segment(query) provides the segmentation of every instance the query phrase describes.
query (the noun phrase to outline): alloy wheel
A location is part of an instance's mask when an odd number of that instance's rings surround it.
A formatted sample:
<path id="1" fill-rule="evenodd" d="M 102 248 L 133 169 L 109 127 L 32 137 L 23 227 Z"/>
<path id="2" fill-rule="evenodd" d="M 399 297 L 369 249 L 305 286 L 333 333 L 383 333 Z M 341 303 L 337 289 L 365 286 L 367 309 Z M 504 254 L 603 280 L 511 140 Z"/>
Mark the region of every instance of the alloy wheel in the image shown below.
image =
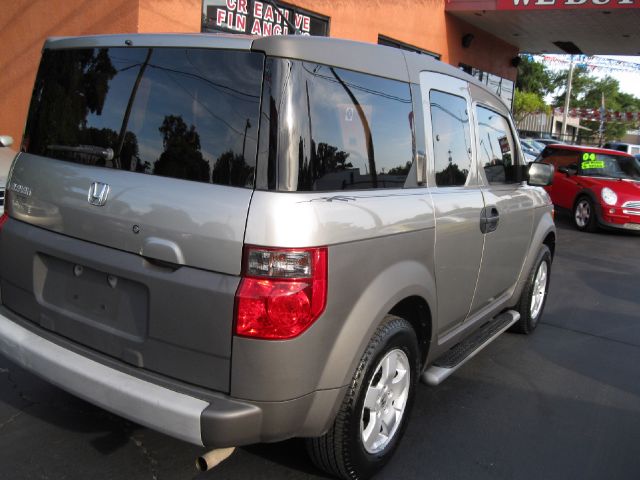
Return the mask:
<path id="1" fill-rule="evenodd" d="M 367 389 L 360 421 L 360 434 L 365 449 L 369 454 L 374 454 L 384 450 L 393 438 L 402 421 L 407 403 L 410 386 L 411 365 L 408 358 L 404 351 L 396 348 L 388 352 L 377 365 Z"/>
<path id="2" fill-rule="evenodd" d="M 584 228 L 588 225 L 591 215 L 591 208 L 589 203 L 586 199 L 582 199 L 576 206 L 575 211 L 575 219 L 576 223 L 580 228 Z"/>

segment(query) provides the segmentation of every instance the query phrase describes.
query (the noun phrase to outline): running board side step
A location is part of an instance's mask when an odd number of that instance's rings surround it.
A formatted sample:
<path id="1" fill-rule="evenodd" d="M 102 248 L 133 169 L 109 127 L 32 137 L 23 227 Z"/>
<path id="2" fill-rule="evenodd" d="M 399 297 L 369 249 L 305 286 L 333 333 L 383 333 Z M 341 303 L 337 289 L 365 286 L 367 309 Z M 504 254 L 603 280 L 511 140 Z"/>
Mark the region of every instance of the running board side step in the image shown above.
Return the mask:
<path id="1" fill-rule="evenodd" d="M 437 386 L 459 368 L 472 358 L 515 323 L 520 319 L 520 314 L 514 310 L 507 310 L 497 316 L 492 320 L 481 327 L 471 336 L 454 346 L 442 355 L 426 370 L 422 373 L 421 378 L 424 383 L 433 386 Z"/>

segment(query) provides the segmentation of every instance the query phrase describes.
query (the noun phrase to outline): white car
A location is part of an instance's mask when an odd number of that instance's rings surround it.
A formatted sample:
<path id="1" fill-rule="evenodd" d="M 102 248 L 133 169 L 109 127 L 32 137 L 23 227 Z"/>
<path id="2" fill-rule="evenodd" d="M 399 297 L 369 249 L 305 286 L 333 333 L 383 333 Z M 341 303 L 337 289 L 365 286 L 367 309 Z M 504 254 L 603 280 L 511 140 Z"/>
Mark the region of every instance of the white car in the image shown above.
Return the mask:
<path id="1" fill-rule="evenodd" d="M 16 154 L 16 152 L 10 147 L 13 143 L 12 137 L 2 135 L 0 138 L 0 215 L 4 214 L 5 187 L 10 167 Z"/>

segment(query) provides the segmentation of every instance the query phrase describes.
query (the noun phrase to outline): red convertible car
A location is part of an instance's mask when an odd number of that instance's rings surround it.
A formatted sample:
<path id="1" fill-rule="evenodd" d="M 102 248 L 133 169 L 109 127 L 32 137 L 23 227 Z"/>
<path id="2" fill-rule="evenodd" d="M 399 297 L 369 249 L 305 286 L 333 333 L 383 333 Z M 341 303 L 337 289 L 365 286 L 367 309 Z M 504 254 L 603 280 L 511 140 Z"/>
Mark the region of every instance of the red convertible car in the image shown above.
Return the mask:
<path id="1" fill-rule="evenodd" d="M 619 151 L 596 148 L 554 144 L 546 147 L 536 161 L 553 165 L 555 169 L 553 185 L 545 187 L 556 207 L 572 210 L 575 226 L 582 231 L 595 232 L 599 226 L 622 229 L 640 231 L 640 169 L 633 156 Z"/>

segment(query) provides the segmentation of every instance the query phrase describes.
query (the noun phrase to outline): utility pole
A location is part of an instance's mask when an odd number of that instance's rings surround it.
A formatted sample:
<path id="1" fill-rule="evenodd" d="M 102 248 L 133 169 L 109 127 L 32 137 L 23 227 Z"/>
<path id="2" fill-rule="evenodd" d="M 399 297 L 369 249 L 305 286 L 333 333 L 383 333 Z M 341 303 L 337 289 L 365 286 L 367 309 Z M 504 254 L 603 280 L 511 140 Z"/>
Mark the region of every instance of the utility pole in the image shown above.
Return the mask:
<path id="1" fill-rule="evenodd" d="M 604 90 L 601 94 L 601 104 L 600 111 L 599 138 L 599 147 L 603 147 L 602 146 L 604 142 L 604 130 L 605 108 L 605 101 Z"/>
<path id="2" fill-rule="evenodd" d="M 563 116 L 563 120 L 561 132 L 561 139 L 559 140 L 565 141 L 566 132 L 568 115 L 569 110 L 570 106 L 570 99 L 572 87 L 572 82 L 574 70 L 574 65 L 573 56 L 572 54 L 568 77 L 568 81 L 566 91 L 565 102 Z"/>

